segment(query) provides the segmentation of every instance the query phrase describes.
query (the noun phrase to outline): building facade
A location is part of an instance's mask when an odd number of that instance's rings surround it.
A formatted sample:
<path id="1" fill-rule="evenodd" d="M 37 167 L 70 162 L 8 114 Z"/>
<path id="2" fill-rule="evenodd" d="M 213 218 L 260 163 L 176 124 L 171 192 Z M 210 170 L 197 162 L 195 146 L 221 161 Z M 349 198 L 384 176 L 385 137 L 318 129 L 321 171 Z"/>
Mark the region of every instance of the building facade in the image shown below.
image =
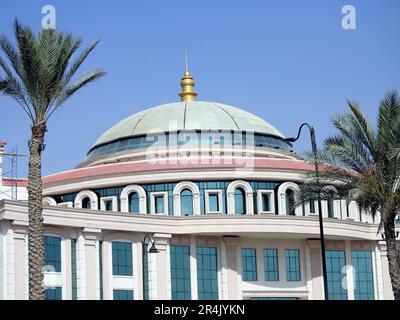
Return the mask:
<path id="1" fill-rule="evenodd" d="M 150 108 L 125 119 L 104 133 L 89 151 L 85 161 L 72 170 L 44 177 L 45 269 L 45 294 L 47 299 L 273 299 L 324 299 L 317 201 L 312 201 L 294 208 L 295 195 L 307 172 L 314 168 L 295 153 L 279 131 L 260 118 L 241 109 L 219 103 L 196 101 L 193 79 L 187 70 L 181 80 L 181 101 Z M 336 198 L 322 202 L 326 248 L 328 291 L 329 299 L 393 299 L 389 275 L 385 241 L 377 231 L 378 223 L 354 204 Z M 28 299 L 27 220 L 27 206 L 26 202 L 3 199 L 0 203 L 0 299 Z"/>

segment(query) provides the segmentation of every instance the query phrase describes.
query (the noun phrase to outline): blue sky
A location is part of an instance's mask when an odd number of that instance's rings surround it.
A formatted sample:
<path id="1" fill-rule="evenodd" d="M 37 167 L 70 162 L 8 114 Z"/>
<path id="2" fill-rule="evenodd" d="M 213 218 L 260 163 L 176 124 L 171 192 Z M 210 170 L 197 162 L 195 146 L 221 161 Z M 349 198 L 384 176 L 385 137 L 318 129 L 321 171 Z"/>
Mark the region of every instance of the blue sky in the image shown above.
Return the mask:
<path id="1" fill-rule="evenodd" d="M 161 1 L 57 1 L 15 0 L 2 3 L 0 14 L 0 32 L 11 38 L 14 17 L 38 31 L 41 25 L 42 5 L 53 4 L 57 11 L 57 29 L 70 31 L 74 34 L 83 37 L 85 45 L 100 37 L 101 43 L 82 67 L 82 71 L 100 67 L 108 72 L 107 76 L 72 98 L 49 122 L 42 170 L 45 175 L 72 168 L 84 159 L 87 151 L 102 133 L 125 117 L 152 106 L 178 100 L 179 82 L 184 67 L 184 49 L 188 49 L 190 69 L 196 81 L 200 100 L 221 102 L 243 108 L 262 117 L 287 136 L 294 136 L 300 123 L 307 121 L 316 127 L 319 143 L 334 131 L 329 119 L 333 114 L 346 112 L 346 99 L 359 101 L 371 119 L 375 119 L 379 101 L 389 89 L 400 89 L 399 66 L 400 1 L 396 0 L 353 0 L 231 1 L 225 0 L 181 1 L 175 0 Z M 25 115 L 10 98 L 0 95 L 0 139 L 8 141 L 8 147 L 18 146 L 19 152 L 27 154 L 27 141 L 29 137 L 29 123 Z M 357 30 L 344 30 L 341 26 L 341 7 L 347 4 L 355 5 L 357 16 Z M 309 148 L 309 138 L 305 135 L 295 146 L 296 151 L 301 152 Z M 26 176 L 26 159 L 19 162 L 19 176 Z"/>

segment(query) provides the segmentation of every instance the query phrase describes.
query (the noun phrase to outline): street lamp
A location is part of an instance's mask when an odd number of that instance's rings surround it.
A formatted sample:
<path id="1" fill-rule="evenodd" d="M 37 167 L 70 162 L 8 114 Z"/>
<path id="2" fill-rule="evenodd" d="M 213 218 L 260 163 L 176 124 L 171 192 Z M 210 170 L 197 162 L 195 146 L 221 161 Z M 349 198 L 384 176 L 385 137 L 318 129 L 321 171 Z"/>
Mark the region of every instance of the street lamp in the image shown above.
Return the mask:
<path id="1" fill-rule="evenodd" d="M 156 247 L 154 239 L 149 235 L 145 235 L 145 236 L 142 242 L 142 283 L 143 289 L 142 287 L 143 295 L 143 300 L 145 300 L 145 273 L 144 266 L 145 258 L 145 254 L 147 250 L 148 243 L 147 240 L 149 240 L 151 244 L 151 246 L 149 250 L 148 249 L 148 253 L 154 254 L 159 252 L 157 248 Z"/>
<path id="2" fill-rule="evenodd" d="M 324 291 L 325 300 L 329 300 L 328 293 L 326 263 L 325 246 L 323 224 L 322 209 L 321 200 L 321 196 L 318 191 L 317 200 L 318 204 L 319 222 L 321 249 L 323 275 Z M 309 129 L 310 133 L 311 143 L 312 147 L 312 151 L 314 159 L 315 170 L 317 177 L 317 186 L 320 187 L 318 176 L 319 171 L 316 140 L 315 135 L 315 128 L 307 123 L 303 123 L 300 127 L 296 138 L 287 138 L 283 140 L 290 143 L 294 142 L 298 140 L 300 136 L 302 128 L 305 126 Z"/>

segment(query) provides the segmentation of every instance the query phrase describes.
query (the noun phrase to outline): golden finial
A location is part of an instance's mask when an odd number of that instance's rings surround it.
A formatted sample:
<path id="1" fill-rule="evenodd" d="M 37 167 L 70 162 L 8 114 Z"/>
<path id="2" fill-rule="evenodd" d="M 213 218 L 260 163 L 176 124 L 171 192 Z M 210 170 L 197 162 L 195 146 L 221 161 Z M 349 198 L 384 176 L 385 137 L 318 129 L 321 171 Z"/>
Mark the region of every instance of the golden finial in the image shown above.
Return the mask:
<path id="1" fill-rule="evenodd" d="M 188 67 L 188 64 L 187 53 L 185 49 L 185 70 L 184 75 L 181 79 L 181 80 L 180 84 L 182 88 L 182 92 L 178 94 L 181 98 L 181 101 L 186 101 L 184 102 L 190 101 L 194 101 L 197 95 L 197 94 L 194 90 L 195 83 L 192 76 L 190 75 Z"/>

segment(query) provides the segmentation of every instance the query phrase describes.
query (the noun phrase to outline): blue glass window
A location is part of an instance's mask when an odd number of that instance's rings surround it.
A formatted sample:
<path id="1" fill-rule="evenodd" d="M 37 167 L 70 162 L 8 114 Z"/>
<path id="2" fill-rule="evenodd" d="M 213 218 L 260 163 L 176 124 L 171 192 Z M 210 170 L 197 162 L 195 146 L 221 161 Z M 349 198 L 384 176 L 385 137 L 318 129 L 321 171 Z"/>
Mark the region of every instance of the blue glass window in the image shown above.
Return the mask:
<path id="1" fill-rule="evenodd" d="M 286 192 L 286 211 L 287 215 L 291 215 L 294 216 L 295 214 L 295 205 L 294 207 L 295 202 L 294 195 L 294 191 L 290 189 L 289 188 Z"/>
<path id="2" fill-rule="evenodd" d="M 45 297 L 43 298 L 46 300 L 62 300 L 62 288 L 60 287 L 48 287 L 50 288 L 45 288 L 44 293 Z"/>
<path id="3" fill-rule="evenodd" d="M 114 289 L 113 292 L 113 300 L 133 300 L 133 290 L 126 290 Z"/>
<path id="4" fill-rule="evenodd" d="M 133 192 L 128 195 L 129 206 L 129 212 L 135 213 L 139 213 L 139 197 L 137 192 Z"/>
<path id="5" fill-rule="evenodd" d="M 242 254 L 242 259 L 243 281 L 257 281 L 257 270 L 256 253 L 256 249 L 252 248 L 244 248 L 241 250 Z"/>
<path id="6" fill-rule="evenodd" d="M 155 197 L 154 195 L 155 207 L 155 213 L 157 214 L 161 214 L 165 212 L 164 207 L 164 195 L 156 195 Z"/>
<path id="7" fill-rule="evenodd" d="M 264 262 L 265 280 L 268 281 L 279 281 L 278 259 L 278 250 L 276 249 L 264 249 Z"/>
<path id="8" fill-rule="evenodd" d="M 113 275 L 128 276 L 133 276 L 132 257 L 132 243 L 127 242 L 112 241 L 112 261 Z"/>
<path id="9" fill-rule="evenodd" d="M 246 214 L 246 208 L 245 195 L 245 191 L 241 188 L 236 188 L 234 194 L 234 198 L 235 214 Z"/>
<path id="10" fill-rule="evenodd" d="M 217 193 L 209 193 L 208 195 L 209 207 L 209 211 L 212 212 L 218 212 L 220 211 L 219 204 L 219 194 Z"/>
<path id="11" fill-rule="evenodd" d="M 82 201 L 82 208 L 89 209 L 91 209 L 91 205 L 90 202 L 91 202 L 89 197 L 85 197 Z"/>
<path id="12" fill-rule="evenodd" d="M 181 203 L 181 214 L 186 216 L 189 215 L 193 215 L 193 196 L 192 191 L 188 189 L 184 189 L 181 193 L 180 195 Z"/>
<path id="13" fill-rule="evenodd" d="M 328 217 L 330 218 L 334 218 L 333 200 L 334 199 L 328 199 L 327 201 L 328 213 Z"/>
<path id="14" fill-rule="evenodd" d="M 286 249 L 285 251 L 286 265 L 286 273 L 287 281 L 300 281 L 301 279 L 300 266 L 300 251 L 297 249 Z"/>
<path id="15" fill-rule="evenodd" d="M 112 205 L 112 201 L 110 200 L 105 200 L 104 203 L 105 207 L 105 211 L 112 211 L 113 209 Z"/>
<path id="16" fill-rule="evenodd" d="M 271 194 L 269 193 L 262 193 L 261 195 L 261 199 L 262 211 L 265 212 L 271 211 L 271 205 L 270 200 Z"/>
<path id="17" fill-rule="evenodd" d="M 190 250 L 189 246 L 171 245 L 170 248 L 171 272 L 171 295 L 173 300 L 191 300 L 190 268 Z"/>
<path id="18" fill-rule="evenodd" d="M 60 237 L 52 236 L 44 236 L 44 257 L 46 269 L 47 271 L 60 272 L 61 272 L 61 239 Z"/>
<path id="19" fill-rule="evenodd" d="M 357 251 L 352 251 L 352 264 L 354 268 L 355 274 L 355 300 L 374 300 L 374 283 L 373 276 L 372 255 L 372 251 L 362 250 Z"/>
<path id="20" fill-rule="evenodd" d="M 199 247 L 196 249 L 197 255 L 197 266 L 198 288 L 198 298 L 201 300 L 218 300 L 218 291 L 217 268 L 217 251 L 215 247 Z"/>
<path id="21" fill-rule="evenodd" d="M 312 200 L 308 203 L 310 203 L 310 213 L 316 213 L 315 202 L 316 201 Z"/>
<path id="22" fill-rule="evenodd" d="M 326 253 L 327 282 L 328 284 L 328 294 L 329 300 L 347 300 L 348 296 L 347 295 L 345 272 L 345 251 L 337 250 L 327 250 Z"/>

